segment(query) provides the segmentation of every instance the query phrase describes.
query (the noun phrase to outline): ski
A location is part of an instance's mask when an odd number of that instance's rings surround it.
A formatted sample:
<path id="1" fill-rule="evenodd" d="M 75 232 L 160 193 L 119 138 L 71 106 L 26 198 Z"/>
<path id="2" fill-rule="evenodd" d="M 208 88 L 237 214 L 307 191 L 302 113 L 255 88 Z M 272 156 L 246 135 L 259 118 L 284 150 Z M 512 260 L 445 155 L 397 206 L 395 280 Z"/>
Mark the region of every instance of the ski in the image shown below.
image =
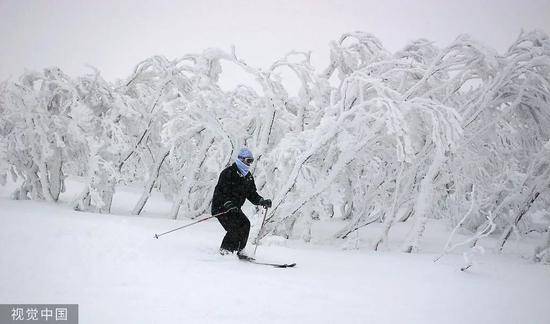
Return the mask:
<path id="1" fill-rule="evenodd" d="M 285 264 L 281 263 L 282 264 L 276 263 L 271 263 L 256 261 L 255 259 L 249 258 L 251 259 L 238 259 L 240 260 L 248 262 L 255 264 L 261 265 L 270 266 L 278 268 L 291 268 L 297 265 L 296 264 L 296 263 Z"/>

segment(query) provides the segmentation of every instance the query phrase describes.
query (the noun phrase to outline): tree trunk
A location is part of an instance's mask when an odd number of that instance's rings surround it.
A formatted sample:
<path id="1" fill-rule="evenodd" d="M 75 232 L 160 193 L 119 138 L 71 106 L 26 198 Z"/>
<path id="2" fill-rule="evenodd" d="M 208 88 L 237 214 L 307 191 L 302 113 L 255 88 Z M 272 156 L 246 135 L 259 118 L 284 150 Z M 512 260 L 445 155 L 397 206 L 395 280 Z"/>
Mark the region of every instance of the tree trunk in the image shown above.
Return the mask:
<path id="1" fill-rule="evenodd" d="M 166 158 L 169 154 L 170 150 L 166 150 L 162 157 L 152 169 L 152 172 L 144 188 L 144 190 L 140 199 L 134 208 L 132 212 L 133 215 L 139 215 L 142 211 L 148 200 L 150 196 L 155 183 L 158 178 L 161 168 Z"/>
<path id="2" fill-rule="evenodd" d="M 502 235 L 501 240 L 499 244 L 499 252 L 502 252 L 505 244 L 509 238 L 513 230 L 529 210 L 530 208 L 539 196 L 541 192 L 533 191 L 527 198 L 526 202 L 525 202 L 523 207 L 518 214 L 515 219 L 513 224 L 509 225 Z"/>

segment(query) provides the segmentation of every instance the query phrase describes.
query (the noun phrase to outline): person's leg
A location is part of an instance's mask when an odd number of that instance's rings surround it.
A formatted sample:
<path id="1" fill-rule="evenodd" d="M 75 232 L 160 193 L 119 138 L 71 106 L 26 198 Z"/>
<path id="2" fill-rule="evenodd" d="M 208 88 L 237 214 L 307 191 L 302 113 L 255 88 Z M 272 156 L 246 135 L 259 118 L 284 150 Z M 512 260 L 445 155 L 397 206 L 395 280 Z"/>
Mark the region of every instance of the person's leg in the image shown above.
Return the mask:
<path id="1" fill-rule="evenodd" d="M 245 248 L 248 239 L 250 228 L 250 222 L 243 212 L 239 210 L 234 212 L 233 212 L 217 217 L 219 221 L 224 228 L 227 232 L 222 241 L 220 248 L 226 250 L 233 252 L 240 251 Z"/>
<path id="2" fill-rule="evenodd" d="M 238 225 L 237 229 L 238 243 L 238 252 L 242 251 L 246 246 L 248 240 L 250 228 L 250 222 L 246 216 L 240 210 L 237 216 L 238 220 L 237 219 Z"/>
<path id="3" fill-rule="evenodd" d="M 223 239 L 221 244 L 220 249 L 229 251 L 234 252 L 238 250 L 239 244 L 239 230 L 238 232 L 239 224 L 237 214 L 239 214 L 235 212 L 231 212 L 217 217 L 220 223 L 226 231 L 226 233 Z"/>

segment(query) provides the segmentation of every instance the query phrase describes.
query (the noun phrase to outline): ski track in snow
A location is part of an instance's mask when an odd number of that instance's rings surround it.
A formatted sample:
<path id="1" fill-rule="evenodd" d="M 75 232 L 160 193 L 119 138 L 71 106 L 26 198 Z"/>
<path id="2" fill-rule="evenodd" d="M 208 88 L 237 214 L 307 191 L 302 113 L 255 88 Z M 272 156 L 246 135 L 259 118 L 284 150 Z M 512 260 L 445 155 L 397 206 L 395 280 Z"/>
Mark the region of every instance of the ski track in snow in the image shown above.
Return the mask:
<path id="1" fill-rule="evenodd" d="M 435 254 L 427 253 L 414 255 L 394 252 L 373 252 L 367 249 L 349 251 L 294 242 L 291 247 L 270 245 L 258 247 L 257 260 L 269 262 L 299 263 L 296 268 L 280 269 L 237 261 L 236 257 L 218 255 L 217 250 L 223 234 L 221 226 L 213 220 L 155 239 L 152 235 L 186 224 L 188 220 L 175 221 L 156 217 L 163 214 L 153 206 L 167 207 L 156 195 L 149 212 L 154 217 L 144 217 L 94 214 L 72 211 L 67 204 L 72 195 L 64 194 L 64 202 L 57 205 L 45 202 L 9 200 L 9 190 L 0 186 L 0 303 L 79 303 L 80 323 L 398 323 L 550 323 L 548 304 L 550 297 L 550 267 L 531 263 L 515 256 L 484 255 L 470 271 L 458 271 L 464 262 L 459 254 L 451 254 L 434 264 Z M 137 200 L 131 192 L 121 193 L 122 201 Z M 124 211 L 123 205 L 114 205 L 115 210 Z"/>

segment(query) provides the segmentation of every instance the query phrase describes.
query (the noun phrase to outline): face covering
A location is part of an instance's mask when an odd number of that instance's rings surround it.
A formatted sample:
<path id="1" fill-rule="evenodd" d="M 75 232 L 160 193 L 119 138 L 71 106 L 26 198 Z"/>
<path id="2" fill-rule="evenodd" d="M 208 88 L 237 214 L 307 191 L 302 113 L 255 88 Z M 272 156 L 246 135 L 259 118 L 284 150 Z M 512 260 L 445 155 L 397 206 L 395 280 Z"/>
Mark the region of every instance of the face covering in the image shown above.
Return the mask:
<path id="1" fill-rule="evenodd" d="M 236 164 L 240 172 L 243 176 L 246 176 L 248 174 L 249 170 L 249 166 L 247 165 L 238 158 L 236 160 Z"/>
<path id="2" fill-rule="evenodd" d="M 247 148 L 242 148 L 239 152 L 238 156 L 236 160 L 236 164 L 240 172 L 244 177 L 248 174 L 249 170 L 250 167 L 240 160 L 239 157 L 246 158 L 253 158 L 253 155 L 251 151 Z"/>

